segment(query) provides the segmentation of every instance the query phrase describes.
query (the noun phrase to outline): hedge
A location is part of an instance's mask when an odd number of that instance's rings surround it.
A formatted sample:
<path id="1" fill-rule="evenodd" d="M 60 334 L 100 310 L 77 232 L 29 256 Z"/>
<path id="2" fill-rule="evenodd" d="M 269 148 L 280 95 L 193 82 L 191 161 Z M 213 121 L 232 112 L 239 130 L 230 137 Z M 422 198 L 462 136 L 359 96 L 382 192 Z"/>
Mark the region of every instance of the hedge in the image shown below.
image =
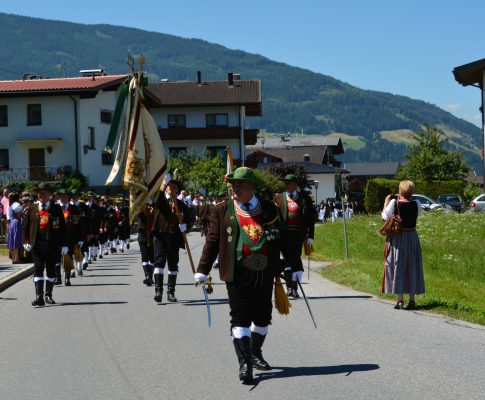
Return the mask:
<path id="1" fill-rule="evenodd" d="M 368 213 L 377 213 L 381 211 L 383 206 L 384 200 L 387 195 L 391 193 L 398 193 L 398 190 L 400 181 L 379 178 L 368 180 L 365 191 L 365 207 Z M 432 181 L 428 182 L 424 181 L 415 181 L 416 189 L 416 193 L 423 194 L 434 199 L 436 199 L 440 194 L 451 193 L 459 194 L 463 196 L 465 188 L 465 184 L 461 181 Z"/>

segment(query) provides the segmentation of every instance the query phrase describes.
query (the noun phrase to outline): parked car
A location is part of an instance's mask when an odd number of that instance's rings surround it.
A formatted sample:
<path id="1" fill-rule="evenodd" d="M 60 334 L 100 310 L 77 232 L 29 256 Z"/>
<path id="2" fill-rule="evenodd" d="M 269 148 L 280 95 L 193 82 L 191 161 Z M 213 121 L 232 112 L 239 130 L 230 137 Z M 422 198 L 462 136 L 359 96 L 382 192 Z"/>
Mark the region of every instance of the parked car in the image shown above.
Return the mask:
<path id="1" fill-rule="evenodd" d="M 464 209 L 465 205 L 463 201 L 459 195 L 457 194 L 441 194 L 440 196 L 439 194 L 437 201 L 441 204 L 446 208 L 456 210 L 454 211 L 462 212 Z"/>
<path id="2" fill-rule="evenodd" d="M 420 203 L 422 209 L 428 211 L 429 211 L 442 208 L 442 205 L 431 198 L 425 195 L 419 194 L 413 194 L 411 197 L 412 200 L 418 200 Z"/>
<path id="3" fill-rule="evenodd" d="M 474 211 L 485 211 L 485 194 L 481 194 L 472 200 L 471 205 L 471 209 Z"/>

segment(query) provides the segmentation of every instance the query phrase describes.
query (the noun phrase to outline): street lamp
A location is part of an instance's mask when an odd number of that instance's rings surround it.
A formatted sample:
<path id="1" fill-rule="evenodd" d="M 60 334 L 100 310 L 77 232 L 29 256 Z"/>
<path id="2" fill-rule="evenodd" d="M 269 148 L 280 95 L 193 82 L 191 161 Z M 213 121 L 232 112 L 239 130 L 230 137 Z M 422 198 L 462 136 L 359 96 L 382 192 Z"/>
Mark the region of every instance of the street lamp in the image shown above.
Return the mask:
<path id="1" fill-rule="evenodd" d="M 346 179 L 350 171 L 341 168 L 339 169 L 340 181 L 340 196 L 342 204 L 343 228 L 344 226 L 344 236 L 346 252 L 346 258 L 349 258 L 348 237 L 347 238 L 346 223 L 346 216 L 345 203 L 344 186 L 344 181 L 342 180 Z"/>

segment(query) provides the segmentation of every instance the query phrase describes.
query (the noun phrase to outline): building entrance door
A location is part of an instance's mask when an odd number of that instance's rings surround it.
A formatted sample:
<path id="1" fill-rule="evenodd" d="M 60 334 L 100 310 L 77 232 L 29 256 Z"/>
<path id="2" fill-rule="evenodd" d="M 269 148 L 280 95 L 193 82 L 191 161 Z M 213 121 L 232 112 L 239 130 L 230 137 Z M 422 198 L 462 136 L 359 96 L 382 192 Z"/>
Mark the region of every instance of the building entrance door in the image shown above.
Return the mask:
<path id="1" fill-rule="evenodd" d="M 45 180 L 46 173 L 45 168 L 45 148 L 39 148 L 35 149 L 29 149 L 29 158 L 30 180 L 37 180 L 41 181 Z"/>

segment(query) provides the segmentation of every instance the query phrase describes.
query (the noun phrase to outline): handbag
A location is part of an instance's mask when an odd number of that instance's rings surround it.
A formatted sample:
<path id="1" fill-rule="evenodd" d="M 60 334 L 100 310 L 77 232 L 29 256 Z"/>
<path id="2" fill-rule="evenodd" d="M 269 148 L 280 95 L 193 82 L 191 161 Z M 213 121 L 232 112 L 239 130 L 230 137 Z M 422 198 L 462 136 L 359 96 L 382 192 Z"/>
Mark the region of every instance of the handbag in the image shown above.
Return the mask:
<path id="1" fill-rule="evenodd" d="M 384 236 L 393 235 L 397 235 L 403 232 L 403 226 L 402 219 L 400 215 L 399 210 L 398 201 L 396 200 L 394 212 L 385 222 L 383 226 L 380 230 L 380 234 Z M 396 212 L 397 209 L 397 214 Z"/>

